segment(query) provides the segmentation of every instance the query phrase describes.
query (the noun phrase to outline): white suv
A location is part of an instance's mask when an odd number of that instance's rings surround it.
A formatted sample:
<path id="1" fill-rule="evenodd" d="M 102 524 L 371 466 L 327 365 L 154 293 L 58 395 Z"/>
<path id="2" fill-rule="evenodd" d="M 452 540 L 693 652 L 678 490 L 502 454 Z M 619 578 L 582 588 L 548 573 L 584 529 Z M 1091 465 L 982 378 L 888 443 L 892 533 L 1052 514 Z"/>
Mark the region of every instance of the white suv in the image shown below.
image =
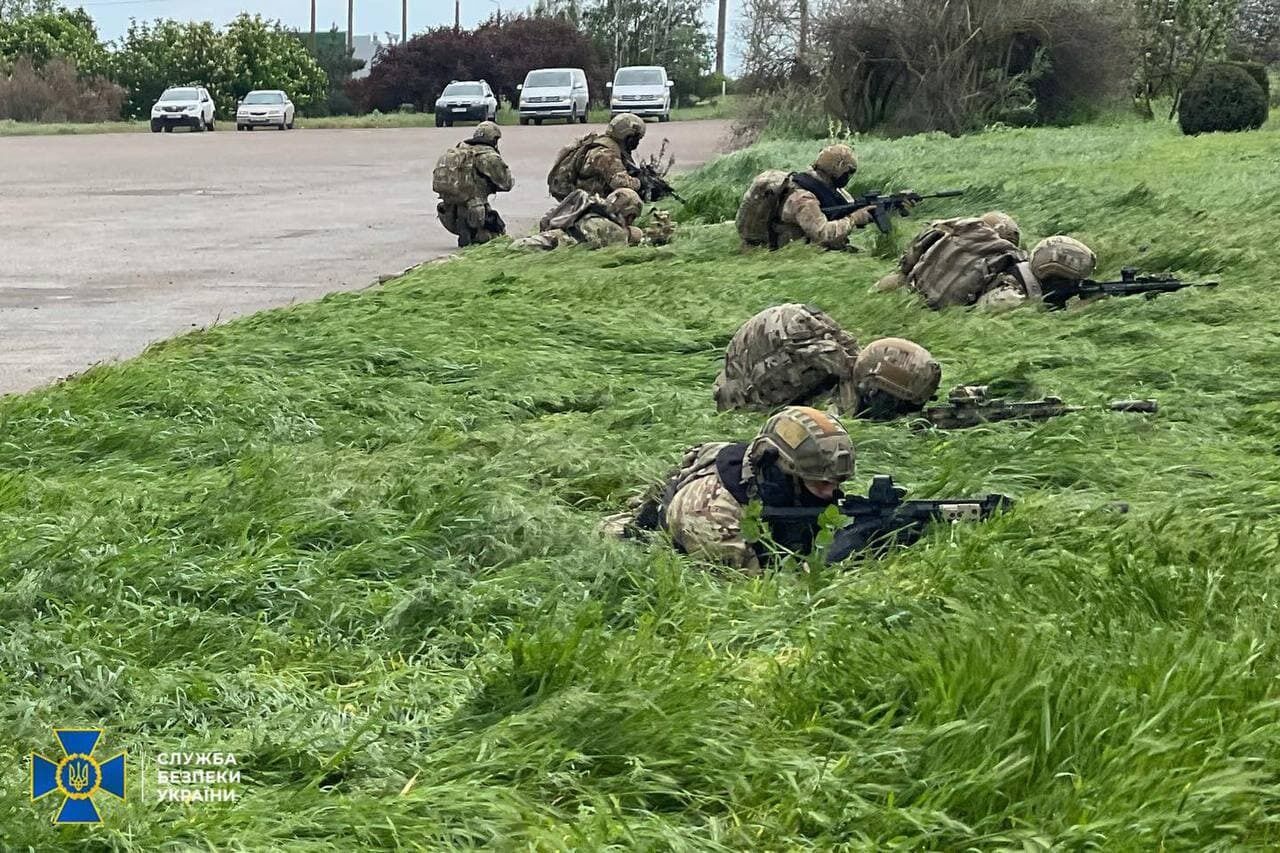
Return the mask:
<path id="1" fill-rule="evenodd" d="M 150 124 L 152 133 L 170 132 L 177 126 L 187 127 L 194 132 L 211 131 L 215 130 L 214 102 L 206 88 L 198 86 L 168 88 L 152 108 Z"/>

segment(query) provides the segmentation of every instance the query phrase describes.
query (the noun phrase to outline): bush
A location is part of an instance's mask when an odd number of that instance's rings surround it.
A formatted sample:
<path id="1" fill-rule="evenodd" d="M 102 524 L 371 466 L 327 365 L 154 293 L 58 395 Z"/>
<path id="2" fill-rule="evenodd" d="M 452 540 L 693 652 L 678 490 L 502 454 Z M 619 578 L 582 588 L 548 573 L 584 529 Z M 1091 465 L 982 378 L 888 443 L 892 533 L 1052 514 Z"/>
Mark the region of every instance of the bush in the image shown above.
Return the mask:
<path id="1" fill-rule="evenodd" d="M 1269 100 L 1271 92 L 1269 69 L 1262 63 L 1250 61 L 1239 61 L 1232 63 L 1246 72 L 1255 80 L 1262 89 L 1265 97 Z"/>
<path id="2" fill-rule="evenodd" d="M 99 76 L 81 78 L 74 62 L 60 58 L 49 59 L 38 69 L 30 57 L 22 57 L 13 63 L 12 71 L 6 76 L 0 76 L 0 119 L 34 122 L 100 122 L 118 119 L 126 96 L 124 89 Z"/>
<path id="3" fill-rule="evenodd" d="M 362 110 L 396 111 L 402 103 L 412 103 L 419 112 L 431 112 L 442 89 L 452 80 L 485 79 L 498 97 L 514 104 L 518 98 L 517 88 L 529 70 L 540 67 L 583 67 L 595 98 L 604 96 L 605 68 L 596 46 L 569 22 L 556 18 L 528 18 L 514 17 L 499 25 L 492 20 L 474 31 L 456 31 L 447 26 L 427 31 L 404 43 L 389 46 L 374 59 L 368 77 L 351 82 L 346 89 Z"/>
<path id="4" fill-rule="evenodd" d="M 1183 94 L 1179 110 L 1179 123 L 1184 134 L 1190 135 L 1218 131 L 1239 131 L 1261 127 L 1268 117 L 1267 97 L 1254 78 L 1246 71 L 1234 64 L 1220 64 L 1207 67 L 1189 83 Z"/>
<path id="5" fill-rule="evenodd" d="M 934 0 L 869 0 L 845 6 L 823 20 L 820 31 L 831 58 L 827 70 L 831 111 L 852 128 L 861 132 L 880 127 L 905 134 L 938 129 L 955 135 L 991 124 L 1067 123 L 1084 119 L 1120 92 L 1129 77 L 1122 25 L 1112 6 L 1088 0 L 978 0 L 957 4 L 939 4 Z"/>

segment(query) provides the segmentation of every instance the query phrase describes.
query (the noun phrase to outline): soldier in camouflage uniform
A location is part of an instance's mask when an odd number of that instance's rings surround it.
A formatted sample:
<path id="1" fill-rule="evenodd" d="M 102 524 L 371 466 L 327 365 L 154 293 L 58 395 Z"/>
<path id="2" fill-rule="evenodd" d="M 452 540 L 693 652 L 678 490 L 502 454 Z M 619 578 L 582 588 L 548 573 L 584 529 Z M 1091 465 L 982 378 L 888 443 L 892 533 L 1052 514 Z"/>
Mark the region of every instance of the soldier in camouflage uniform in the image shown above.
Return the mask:
<path id="1" fill-rule="evenodd" d="M 641 199 L 635 191 L 628 189 L 614 190 L 605 200 L 577 189 L 540 221 L 540 233 L 514 241 L 513 248 L 551 250 L 562 247 L 583 244 L 594 249 L 615 245 L 636 245 L 642 242 L 644 235 L 634 224 L 641 211 Z"/>
<path id="2" fill-rule="evenodd" d="M 666 529 L 677 550 L 698 558 L 758 574 L 775 555 L 761 542 L 749 543 L 742 534 L 743 507 L 756 500 L 767 508 L 822 507 L 837 503 L 842 496 L 840 487 L 854 472 L 854 447 L 840 422 L 812 407 L 789 407 L 771 417 L 751 443 L 718 442 L 698 445 L 685 452 L 679 470 L 652 491 L 634 512 L 616 516 L 606 522 L 606 530 L 627 537 L 649 529 Z M 787 551 L 804 554 L 812 550 L 818 529 L 816 517 L 793 519 L 772 519 L 765 521 L 772 540 Z"/>
<path id="3" fill-rule="evenodd" d="M 633 154 L 645 134 L 645 122 L 634 114 L 623 113 L 614 117 L 609 123 L 605 132 L 586 137 L 573 145 L 561 150 L 548 176 L 548 188 L 551 195 L 558 200 L 564 200 L 574 188 L 603 197 L 617 189 L 641 190 L 641 181 L 634 175 L 639 171 L 633 159 Z"/>
<path id="4" fill-rule="evenodd" d="M 446 151 L 437 163 L 433 173 L 433 190 L 441 197 L 437 207 L 438 218 L 446 229 L 457 236 L 459 248 L 475 243 L 484 243 L 505 232 L 505 224 L 495 210 L 489 205 L 488 198 L 493 193 L 510 191 L 515 186 L 510 170 L 498 151 L 498 142 L 501 137 L 500 128 L 494 122 L 484 121 L 477 125 L 471 138 Z"/>
<path id="5" fill-rule="evenodd" d="M 965 218 L 936 221 L 915 238 L 899 262 L 899 269 L 877 283 L 877 289 L 886 290 L 906 285 L 924 297 L 930 308 L 939 309 L 954 305 L 975 305 L 986 310 L 1000 310 L 1015 307 L 1028 299 L 1038 299 L 1055 280 L 1079 280 L 1090 276 L 1096 266 L 1096 257 L 1087 246 L 1069 237 L 1057 236 L 1044 239 L 1028 255 L 1018 247 L 1020 233 L 1016 223 L 1005 214 L 994 210 L 979 218 Z"/>
<path id="6" fill-rule="evenodd" d="M 861 352 L 855 339 L 819 308 L 793 303 L 766 308 L 741 326 L 726 349 L 724 367 L 715 381 L 714 394 L 718 410 L 742 408 L 769 410 L 786 405 L 825 405 L 829 395 L 838 411 L 864 417 L 888 418 L 921 408 L 935 394 L 942 371 L 924 347 L 895 337 L 874 341 Z"/>
<path id="7" fill-rule="evenodd" d="M 850 199 L 843 189 L 858 167 L 857 157 L 849 145 L 835 144 L 822 149 L 809 172 L 789 173 L 773 170 L 758 175 L 744 195 L 736 222 L 744 246 L 763 245 L 773 250 L 800 239 L 834 250 L 847 248 L 850 231 L 872 222 L 874 207 L 868 206 L 838 218 L 829 219 L 822 209 L 849 203 Z"/>

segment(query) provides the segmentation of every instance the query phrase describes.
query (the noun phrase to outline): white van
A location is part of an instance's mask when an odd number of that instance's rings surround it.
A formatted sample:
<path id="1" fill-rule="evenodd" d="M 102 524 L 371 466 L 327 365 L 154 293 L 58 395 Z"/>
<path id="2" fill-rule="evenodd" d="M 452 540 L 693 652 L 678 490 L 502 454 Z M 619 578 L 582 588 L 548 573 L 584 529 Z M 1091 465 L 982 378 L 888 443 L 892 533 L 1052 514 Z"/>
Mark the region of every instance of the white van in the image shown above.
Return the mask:
<path id="1" fill-rule="evenodd" d="M 641 117 L 654 116 L 664 122 L 670 119 L 671 98 L 670 94 L 673 83 L 663 66 L 629 66 L 618 69 L 612 82 L 608 84 L 611 91 L 611 116 L 629 112 Z"/>
<path id="2" fill-rule="evenodd" d="M 523 84 L 517 87 L 520 92 L 518 111 L 520 123 L 525 126 L 531 121 L 540 126 L 546 118 L 562 118 L 571 123 L 575 121 L 585 124 L 587 120 L 589 93 L 585 72 L 579 68 L 546 68 L 532 70 L 527 75 Z"/>

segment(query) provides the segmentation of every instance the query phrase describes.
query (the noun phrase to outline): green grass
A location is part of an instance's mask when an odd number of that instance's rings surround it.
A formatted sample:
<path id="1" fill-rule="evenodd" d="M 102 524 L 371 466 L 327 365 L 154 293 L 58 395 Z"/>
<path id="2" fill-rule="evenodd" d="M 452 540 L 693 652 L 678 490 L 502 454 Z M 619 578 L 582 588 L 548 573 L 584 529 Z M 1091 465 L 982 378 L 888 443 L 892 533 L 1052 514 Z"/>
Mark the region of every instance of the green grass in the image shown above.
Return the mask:
<path id="1" fill-rule="evenodd" d="M 1220 289 L 1106 302 L 1058 314 L 927 312 L 905 295 L 867 292 L 890 263 L 874 252 L 825 254 L 797 245 L 772 256 L 739 253 L 730 225 L 686 228 L 670 248 L 512 256 L 496 244 L 420 269 L 384 287 L 263 314 L 155 346 L 136 359 L 0 405 L 0 847 L 118 849 L 819 849 L 1230 850 L 1280 845 L 1278 545 L 1280 541 L 1280 311 L 1275 296 L 1278 132 L 1184 139 L 1163 125 L 919 137 L 860 145 L 863 186 L 966 187 L 964 203 L 928 206 L 927 217 L 999 207 L 1018 217 L 1028 243 L 1055 231 L 1075 234 L 1097 249 L 1104 274 L 1126 263 L 1222 279 Z M 601 540 L 595 525 L 699 440 L 750 437 L 761 417 L 715 413 L 709 392 L 722 348 L 743 318 L 784 299 L 818 303 L 864 340 L 895 333 L 925 343 L 944 364 L 944 383 L 990 383 L 1017 396 L 1055 392 L 1078 404 L 1152 395 L 1163 407 L 1153 418 L 1088 411 L 1047 422 L 920 435 L 899 424 L 848 423 L 858 448 L 857 488 L 888 471 L 919 496 L 1004 491 L 1020 503 L 993 522 L 943 531 L 889 557 L 807 575 L 794 566 L 759 580 L 722 577 L 663 549 Z M 240 802 L 205 806 L 105 802 L 102 828 L 50 828 L 53 804 L 28 802 L 25 755 L 56 752 L 50 726 L 103 725 L 105 754 L 127 747 L 133 759 L 179 748 L 234 750 L 247 780 Z M 679 185 L 706 217 L 762 166 L 803 166 L 814 143 L 773 143 L 727 157 Z"/>
<path id="2" fill-rule="evenodd" d="M 298 117 L 295 126 L 299 129 L 363 129 L 435 127 L 434 113 L 372 113 L 358 116 Z M 43 123 L 0 120 L 0 136 L 90 134 L 100 133 L 145 132 L 150 130 L 148 121 L 127 121 L 96 123 Z M 671 115 L 673 121 L 734 118 L 737 109 L 734 95 L 693 106 L 673 109 Z M 518 117 L 512 109 L 504 108 L 498 112 L 498 124 L 513 125 L 518 124 Z M 589 121 L 596 123 L 606 123 L 610 117 L 608 109 L 596 109 L 590 110 Z M 219 117 L 217 121 L 220 129 L 234 129 L 234 119 Z"/>

